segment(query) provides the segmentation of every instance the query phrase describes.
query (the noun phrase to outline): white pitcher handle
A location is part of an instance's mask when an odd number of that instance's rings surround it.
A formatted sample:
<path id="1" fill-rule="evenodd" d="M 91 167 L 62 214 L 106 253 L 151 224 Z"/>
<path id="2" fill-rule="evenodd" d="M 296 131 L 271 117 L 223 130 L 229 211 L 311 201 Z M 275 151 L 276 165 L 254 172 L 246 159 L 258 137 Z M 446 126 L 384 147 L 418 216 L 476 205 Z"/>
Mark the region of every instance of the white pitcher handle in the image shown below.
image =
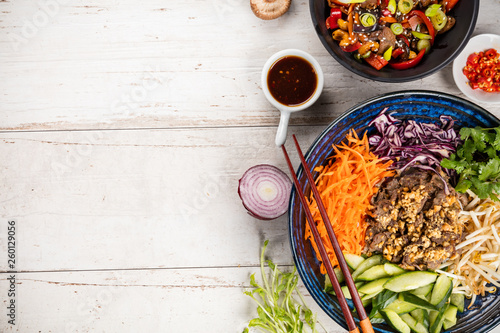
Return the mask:
<path id="1" fill-rule="evenodd" d="M 288 124 L 290 117 L 290 112 L 281 110 L 280 120 L 276 136 L 275 143 L 278 147 L 282 146 L 285 142 L 287 137 L 287 132 Z"/>

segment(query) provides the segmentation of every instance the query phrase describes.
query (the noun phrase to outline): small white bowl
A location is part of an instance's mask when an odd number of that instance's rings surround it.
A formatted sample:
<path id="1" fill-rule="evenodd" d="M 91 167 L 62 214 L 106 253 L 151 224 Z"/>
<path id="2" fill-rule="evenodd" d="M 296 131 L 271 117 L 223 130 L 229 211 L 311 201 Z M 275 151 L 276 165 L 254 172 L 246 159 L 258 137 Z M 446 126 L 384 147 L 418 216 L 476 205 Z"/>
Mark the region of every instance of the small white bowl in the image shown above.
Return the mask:
<path id="1" fill-rule="evenodd" d="M 493 48 L 500 52 L 500 36 L 493 34 L 481 34 L 470 39 L 470 40 L 464 49 L 454 61 L 453 66 L 453 76 L 456 84 L 463 94 L 464 94 L 473 101 L 484 103 L 500 103 L 500 92 L 485 92 L 480 89 L 472 89 L 468 84 L 468 79 L 463 73 L 463 69 L 466 65 L 467 59 L 470 54 L 487 50 Z"/>
<path id="2" fill-rule="evenodd" d="M 320 65 L 315 58 L 306 52 L 296 49 L 286 49 L 276 53 L 269 58 L 265 64 L 262 71 L 261 80 L 262 88 L 265 96 L 271 104 L 279 110 L 281 114 L 275 142 L 277 146 L 281 146 L 285 143 L 287 135 L 287 129 L 290 116 L 291 113 L 304 110 L 314 104 L 321 94 L 322 90 L 323 90 L 324 80 L 323 72 Z M 317 84 L 316 89 L 313 94 L 308 100 L 301 104 L 293 106 L 287 106 L 280 103 L 272 96 L 267 83 L 267 77 L 270 69 L 277 61 L 288 56 L 295 56 L 303 58 L 313 66 L 317 76 Z"/>

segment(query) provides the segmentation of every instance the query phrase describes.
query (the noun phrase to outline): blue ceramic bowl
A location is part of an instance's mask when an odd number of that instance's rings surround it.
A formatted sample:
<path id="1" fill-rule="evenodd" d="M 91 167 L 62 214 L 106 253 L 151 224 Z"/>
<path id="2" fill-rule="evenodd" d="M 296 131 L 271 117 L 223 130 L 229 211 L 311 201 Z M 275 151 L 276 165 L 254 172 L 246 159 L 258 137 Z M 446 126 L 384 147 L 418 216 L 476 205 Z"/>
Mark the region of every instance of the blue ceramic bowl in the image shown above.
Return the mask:
<path id="1" fill-rule="evenodd" d="M 468 101 L 446 94 L 427 91 L 402 91 L 388 94 L 373 98 L 348 110 L 327 127 L 315 141 L 305 155 L 308 166 L 312 170 L 317 166 L 326 164 L 326 159 L 333 154 L 332 145 L 340 143 L 345 137 L 349 129 L 353 128 L 359 132 L 366 130 L 373 131 L 368 125 L 373 118 L 384 108 L 388 108 L 388 112 L 396 112 L 395 116 L 399 118 L 409 118 L 424 122 L 437 122 L 440 115 L 448 115 L 454 118 L 458 127 L 469 127 L 473 126 L 494 127 L 500 125 L 500 120 L 482 108 Z M 343 327 L 347 328 L 341 309 L 335 297 L 323 291 L 324 277 L 319 271 L 319 263 L 309 242 L 304 240 L 305 224 L 305 216 L 295 190 L 293 188 L 289 209 L 289 234 L 294 261 L 303 282 L 312 296 L 322 309 L 334 320 Z M 480 333 L 489 331 L 500 323 L 500 290 L 495 294 L 491 294 L 477 299 L 470 309 L 461 314 L 457 324 L 450 332 L 475 332 Z M 297 172 L 297 176 L 305 194 L 309 196 L 310 188 L 300 166 Z M 382 324 L 374 324 L 375 332 L 394 332 L 389 326 Z M 466 299 L 466 307 L 470 306 Z"/>
<path id="2" fill-rule="evenodd" d="M 361 62 L 356 61 L 351 53 L 344 52 L 332 37 L 332 31 L 326 28 L 326 19 L 329 15 L 330 9 L 326 0 L 309 0 L 311 17 L 316 32 L 320 40 L 326 49 L 340 64 L 354 73 L 366 78 L 378 81 L 387 82 L 405 82 L 420 79 L 436 72 L 454 60 L 461 52 L 468 42 L 475 28 L 479 10 L 480 0 L 460 0 L 449 14 L 456 18 L 456 25 L 449 31 L 436 37 L 434 44 L 430 53 L 426 55 L 418 65 L 413 68 L 402 70 L 396 70 L 385 66 L 382 70 L 378 71 L 365 62 Z"/>

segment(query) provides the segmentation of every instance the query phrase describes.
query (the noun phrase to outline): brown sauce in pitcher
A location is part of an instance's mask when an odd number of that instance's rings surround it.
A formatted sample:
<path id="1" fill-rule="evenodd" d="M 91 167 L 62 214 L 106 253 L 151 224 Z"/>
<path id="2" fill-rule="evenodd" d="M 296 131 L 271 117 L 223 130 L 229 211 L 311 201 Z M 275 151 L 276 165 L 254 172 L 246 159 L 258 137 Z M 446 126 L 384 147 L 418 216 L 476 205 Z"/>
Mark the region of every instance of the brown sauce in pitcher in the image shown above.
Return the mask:
<path id="1" fill-rule="evenodd" d="M 286 106 L 296 106 L 302 104 L 311 98 L 317 88 L 318 80 L 316 72 L 311 64 L 306 60 L 297 56 L 285 56 L 274 63 L 269 70 L 267 78 L 267 82 L 271 95 L 280 103 Z"/>

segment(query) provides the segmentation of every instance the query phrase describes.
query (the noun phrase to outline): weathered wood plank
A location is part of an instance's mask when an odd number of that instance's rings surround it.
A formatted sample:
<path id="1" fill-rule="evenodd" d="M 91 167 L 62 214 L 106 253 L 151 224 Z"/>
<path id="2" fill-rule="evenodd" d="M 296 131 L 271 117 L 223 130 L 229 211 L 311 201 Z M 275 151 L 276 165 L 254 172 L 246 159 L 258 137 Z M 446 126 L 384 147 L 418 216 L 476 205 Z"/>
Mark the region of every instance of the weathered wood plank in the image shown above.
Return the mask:
<path id="1" fill-rule="evenodd" d="M 260 278 L 259 268 L 227 268 L 167 270 L 163 269 L 90 272 L 26 273 L 16 274 L 15 297 L 16 315 L 16 326 L 8 324 L 5 310 L 0 318 L 0 332 L 58 332 L 62 333 L 85 332 L 167 332 L 171 333 L 184 332 L 194 333 L 219 332 L 241 332 L 249 320 L 257 316 L 255 303 L 242 292 L 250 287 L 249 280 L 250 274 L 256 273 L 258 282 Z M 308 306 L 316 312 L 321 323 L 332 333 L 340 333 L 345 331 L 326 315 L 317 305 L 300 282 L 300 290 L 304 294 Z M 9 274 L 0 274 L 0 290 L 5 291 L 10 289 Z M 3 291 L 0 295 L 0 303 L 4 305 L 11 300 Z"/>
<path id="2" fill-rule="evenodd" d="M 302 48 L 317 58 L 326 74 L 324 94 L 311 111 L 294 115 L 291 123 L 325 125 L 348 108 L 378 94 L 405 89 L 431 89 L 461 96 L 453 81 L 450 66 L 425 79 L 403 84 L 384 84 L 360 78 L 336 63 L 322 46 L 312 27 L 307 1 L 294 2 L 289 13 L 274 21 L 260 21 L 251 12 L 247 1 L 239 0 L 204 1 L 192 0 L 183 2 L 150 0 L 140 4 L 129 0 L 119 2 L 48 0 L 37 2 L 33 0 L 24 2 L 8 1 L 0 2 L 0 102 L 0 130 L 46 130 L 81 129 L 250 126 L 276 126 L 279 113 L 265 100 L 260 87 L 260 71 L 267 58 L 273 53 L 286 48 Z M 476 33 L 500 33 L 496 10 L 499 0 L 482 2 Z M 500 113 L 500 106 L 487 106 L 494 112 Z M 47 8 L 48 3 L 60 5 Z"/>
<path id="3" fill-rule="evenodd" d="M 238 180 L 246 169 L 256 164 L 269 163 L 287 170 L 280 150 L 274 146 L 274 128 L 219 128 L 219 129 L 175 130 L 72 132 L 29 132 L 0 134 L 0 175 L 3 181 L 0 199 L 1 229 L 9 218 L 18 222 L 19 254 L 18 269 L 22 271 L 175 267 L 194 267 L 254 265 L 258 263 L 258 250 L 265 239 L 270 239 L 276 248 L 282 249 L 282 254 L 275 259 L 280 263 L 290 263 L 286 216 L 270 222 L 257 221 L 246 213 L 237 194 Z M 291 130 L 299 135 L 305 149 L 321 131 L 322 127 L 299 127 Z M 7 242 L 0 242 L 0 253 L 7 253 Z M 0 271 L 6 271 L 7 262 L 0 259 Z M 290 148 L 294 161 L 299 161 Z"/>

